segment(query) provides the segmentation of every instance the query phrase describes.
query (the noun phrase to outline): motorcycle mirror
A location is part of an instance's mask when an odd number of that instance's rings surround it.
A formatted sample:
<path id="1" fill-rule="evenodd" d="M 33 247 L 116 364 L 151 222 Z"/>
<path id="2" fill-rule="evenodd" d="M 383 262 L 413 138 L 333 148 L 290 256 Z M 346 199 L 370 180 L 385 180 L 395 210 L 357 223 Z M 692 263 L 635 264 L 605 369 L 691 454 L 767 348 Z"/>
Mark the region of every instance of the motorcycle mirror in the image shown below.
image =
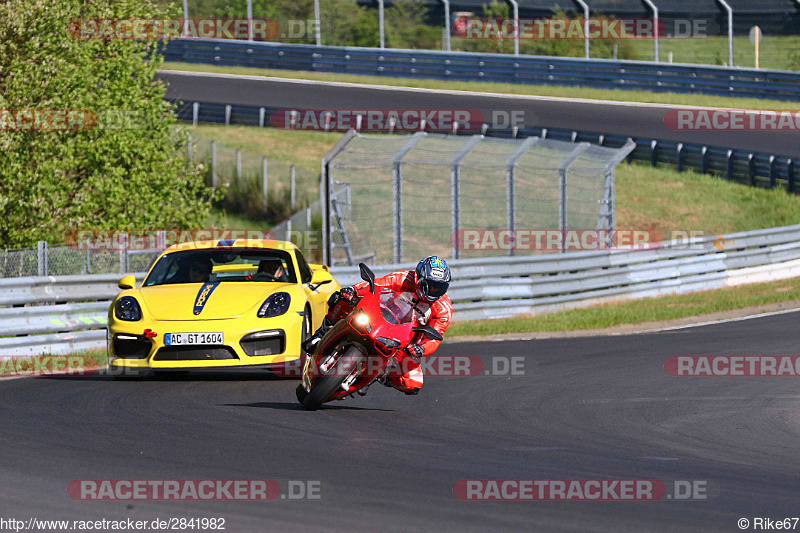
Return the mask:
<path id="1" fill-rule="evenodd" d="M 413 327 L 412 331 L 416 332 L 421 333 L 427 337 L 434 340 L 441 341 L 443 340 L 443 336 L 431 326 L 426 325 L 422 326 Z"/>
<path id="2" fill-rule="evenodd" d="M 369 282 L 370 288 L 371 293 L 375 294 L 375 275 L 367 265 L 363 263 L 359 263 L 360 273 L 362 279 Z"/>

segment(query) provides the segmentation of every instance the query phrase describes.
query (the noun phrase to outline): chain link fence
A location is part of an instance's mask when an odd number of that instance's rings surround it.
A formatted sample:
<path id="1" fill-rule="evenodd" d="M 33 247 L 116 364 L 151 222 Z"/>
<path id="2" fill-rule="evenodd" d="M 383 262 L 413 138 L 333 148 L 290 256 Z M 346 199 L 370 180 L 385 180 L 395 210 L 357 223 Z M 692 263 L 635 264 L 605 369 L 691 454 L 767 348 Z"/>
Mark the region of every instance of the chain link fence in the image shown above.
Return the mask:
<path id="1" fill-rule="evenodd" d="M 620 149 L 534 137 L 521 140 L 427 134 L 421 133 L 391 136 L 348 134 L 335 152 L 324 159 L 325 179 L 329 180 L 328 231 L 330 243 L 326 258 L 331 265 L 354 264 L 367 259 L 377 263 L 398 263 L 433 254 L 452 259 L 515 254 L 513 247 L 468 246 L 464 239 L 468 232 L 496 235 L 497 231 L 614 230 L 614 168 L 635 148 L 632 140 Z M 337 196 L 342 188 L 347 190 L 347 210 L 341 210 Z"/>

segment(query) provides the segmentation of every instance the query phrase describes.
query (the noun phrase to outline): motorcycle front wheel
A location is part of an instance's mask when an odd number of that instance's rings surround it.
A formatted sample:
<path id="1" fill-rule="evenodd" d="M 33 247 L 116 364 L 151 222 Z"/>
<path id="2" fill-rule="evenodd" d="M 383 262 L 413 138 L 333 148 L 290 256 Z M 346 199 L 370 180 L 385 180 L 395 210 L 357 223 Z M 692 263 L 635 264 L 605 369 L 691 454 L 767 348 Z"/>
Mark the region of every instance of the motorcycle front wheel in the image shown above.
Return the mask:
<path id="1" fill-rule="evenodd" d="M 298 386 L 297 393 L 298 399 L 307 410 L 316 410 L 331 397 L 331 396 L 342 384 L 359 362 L 364 355 L 358 347 L 354 346 L 349 346 L 336 362 L 333 368 L 330 369 L 327 374 L 317 378 L 310 392 L 303 394 L 307 391 L 303 389 L 301 394 L 302 384 Z"/>

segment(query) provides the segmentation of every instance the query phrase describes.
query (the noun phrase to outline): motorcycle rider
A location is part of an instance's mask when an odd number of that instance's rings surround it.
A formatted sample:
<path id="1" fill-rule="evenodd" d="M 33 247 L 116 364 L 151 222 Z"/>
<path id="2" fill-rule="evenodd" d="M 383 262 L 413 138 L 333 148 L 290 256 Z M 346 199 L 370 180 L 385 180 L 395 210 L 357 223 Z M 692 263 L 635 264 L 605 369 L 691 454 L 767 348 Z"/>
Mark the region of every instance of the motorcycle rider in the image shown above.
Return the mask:
<path id="1" fill-rule="evenodd" d="M 437 256 L 429 256 L 420 261 L 414 270 L 409 271 L 403 270 L 394 272 L 374 280 L 376 287 L 386 287 L 396 292 L 409 293 L 408 298 L 414 306 L 414 313 L 417 324 L 430 326 L 443 335 L 448 327 L 452 317 L 452 303 L 446 294 L 451 278 L 451 272 L 445 261 Z M 405 350 L 410 357 L 404 365 L 402 375 L 389 374 L 383 383 L 409 395 L 417 394 L 423 383 L 423 374 L 420 368 L 419 358 L 434 353 L 441 342 L 423 336 L 421 340 L 409 343 Z M 352 311 L 354 299 L 369 290 L 369 283 L 363 280 L 352 287 L 345 287 L 331 295 L 328 302 L 329 310 L 320 327 L 302 346 L 307 353 L 312 353 L 323 336 L 340 320 Z"/>

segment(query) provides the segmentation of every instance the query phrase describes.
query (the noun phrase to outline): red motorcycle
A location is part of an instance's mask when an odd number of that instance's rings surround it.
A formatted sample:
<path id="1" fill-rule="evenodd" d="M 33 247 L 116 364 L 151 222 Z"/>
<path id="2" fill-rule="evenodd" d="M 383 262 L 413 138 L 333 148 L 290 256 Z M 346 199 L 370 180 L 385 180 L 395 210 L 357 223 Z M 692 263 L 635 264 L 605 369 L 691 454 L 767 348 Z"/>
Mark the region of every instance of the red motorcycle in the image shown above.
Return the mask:
<path id="1" fill-rule="evenodd" d="M 296 390 L 297 398 L 307 410 L 316 410 L 324 403 L 345 398 L 356 393 L 364 396 L 368 387 L 377 380 L 382 380 L 403 365 L 403 359 L 409 357 L 403 349 L 420 335 L 440 341 L 443 336 L 430 326 L 417 326 L 414 317 L 414 304 L 407 293 L 399 293 L 385 287 L 377 294 L 374 273 L 362 262 L 360 266 L 361 277 L 369 283 L 369 292 L 357 298 L 353 303 L 353 310 L 335 324 L 319 342 L 314 352 L 306 358 L 301 383 Z"/>

